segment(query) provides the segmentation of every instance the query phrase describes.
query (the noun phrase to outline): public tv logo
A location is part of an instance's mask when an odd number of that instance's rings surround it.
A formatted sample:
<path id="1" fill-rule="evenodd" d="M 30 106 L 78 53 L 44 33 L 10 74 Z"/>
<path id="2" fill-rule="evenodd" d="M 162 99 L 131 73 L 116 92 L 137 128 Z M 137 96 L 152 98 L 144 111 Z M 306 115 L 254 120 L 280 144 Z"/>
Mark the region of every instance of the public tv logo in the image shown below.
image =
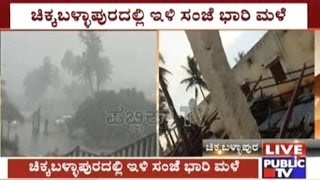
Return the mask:
<path id="1" fill-rule="evenodd" d="M 278 178 L 291 179 L 306 178 L 306 149 L 305 144 L 299 143 L 264 143 L 262 149 L 263 150 L 262 167 L 263 168 L 262 173 L 263 178 Z"/>

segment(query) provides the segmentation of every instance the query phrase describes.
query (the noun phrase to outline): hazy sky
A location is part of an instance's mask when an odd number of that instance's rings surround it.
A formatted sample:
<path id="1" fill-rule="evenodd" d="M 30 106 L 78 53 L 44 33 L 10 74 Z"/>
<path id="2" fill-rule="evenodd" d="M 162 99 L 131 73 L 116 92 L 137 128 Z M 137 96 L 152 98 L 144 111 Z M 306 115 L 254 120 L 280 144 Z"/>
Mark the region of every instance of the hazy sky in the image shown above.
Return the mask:
<path id="1" fill-rule="evenodd" d="M 104 48 L 103 54 L 109 58 L 113 66 L 112 80 L 108 82 L 108 89 L 116 89 L 130 87 L 135 87 L 139 90 L 143 90 L 148 98 L 155 101 L 156 89 L 156 78 L 155 74 L 157 69 L 156 65 L 157 51 L 156 32 L 123 32 L 110 32 L 99 32 Z M 23 92 L 22 83 L 26 73 L 39 66 L 42 62 L 43 58 L 47 56 L 51 58 L 53 63 L 60 66 L 60 62 L 66 50 L 70 50 L 79 55 L 83 50 L 83 46 L 78 36 L 78 32 L 32 32 L 2 32 L 2 65 L 2 73 L 3 77 L 7 82 L 8 91 L 21 94 Z"/>
<path id="2" fill-rule="evenodd" d="M 169 83 L 169 91 L 175 104 L 177 111 L 180 111 L 179 107 L 188 106 L 188 103 L 191 98 L 194 98 L 194 88 L 190 89 L 186 92 L 186 84 L 180 84 L 181 80 L 187 77 L 187 74 L 184 69 L 181 68 L 181 66 L 187 66 L 187 57 L 188 55 L 192 56 L 193 54 L 191 48 L 184 31 L 160 31 L 160 50 L 166 62 L 165 66 L 173 75 L 167 75 L 167 79 Z M 242 51 L 246 52 L 251 49 L 256 42 L 267 32 L 265 31 L 220 31 L 222 42 L 230 65 L 232 68 L 235 64 L 234 58 L 237 57 L 238 52 Z M 198 103 L 202 101 L 202 96 L 199 90 L 198 99 Z"/>

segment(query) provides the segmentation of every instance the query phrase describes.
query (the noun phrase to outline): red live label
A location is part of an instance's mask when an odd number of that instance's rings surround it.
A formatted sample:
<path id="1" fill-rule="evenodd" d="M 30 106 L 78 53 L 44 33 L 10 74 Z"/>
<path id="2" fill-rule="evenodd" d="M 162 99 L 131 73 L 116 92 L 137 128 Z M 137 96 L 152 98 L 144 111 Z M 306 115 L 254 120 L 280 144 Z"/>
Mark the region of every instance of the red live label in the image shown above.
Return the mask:
<path id="1" fill-rule="evenodd" d="M 305 156 L 306 154 L 306 148 L 305 144 L 301 143 L 263 143 L 262 150 L 262 155 L 265 156 Z"/>

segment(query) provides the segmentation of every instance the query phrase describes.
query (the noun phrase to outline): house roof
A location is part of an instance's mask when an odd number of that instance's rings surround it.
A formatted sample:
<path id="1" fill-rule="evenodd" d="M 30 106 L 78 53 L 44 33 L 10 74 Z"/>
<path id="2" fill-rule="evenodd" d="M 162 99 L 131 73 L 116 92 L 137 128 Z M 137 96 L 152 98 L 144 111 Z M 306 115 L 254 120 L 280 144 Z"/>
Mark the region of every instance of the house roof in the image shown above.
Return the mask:
<path id="1" fill-rule="evenodd" d="M 314 96 L 306 91 L 304 93 L 299 96 L 298 101 L 296 106 L 294 106 L 291 118 L 288 129 L 286 135 L 288 137 L 292 136 L 288 133 L 304 133 L 300 130 L 304 129 L 307 132 L 313 131 L 313 127 L 312 125 L 314 122 Z M 279 128 L 279 122 L 284 121 L 284 119 L 287 109 L 285 108 L 282 110 L 274 113 L 269 116 L 264 122 L 259 125 L 259 129 L 264 132 L 269 131 L 274 131 L 278 128 Z M 274 134 L 272 135 L 272 133 L 266 136 L 271 136 L 278 134 L 275 131 Z M 267 138 L 271 138 L 273 137 L 269 137 Z"/>

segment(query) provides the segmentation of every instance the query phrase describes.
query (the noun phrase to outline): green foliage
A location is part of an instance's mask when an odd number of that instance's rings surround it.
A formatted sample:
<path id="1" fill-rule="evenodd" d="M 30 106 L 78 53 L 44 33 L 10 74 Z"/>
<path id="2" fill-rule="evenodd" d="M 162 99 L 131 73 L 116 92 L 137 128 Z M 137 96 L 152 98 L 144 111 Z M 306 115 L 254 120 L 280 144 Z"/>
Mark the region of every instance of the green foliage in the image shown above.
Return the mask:
<path id="1" fill-rule="evenodd" d="M 206 89 L 208 89 L 205 80 L 204 80 L 200 71 L 197 63 L 194 57 L 189 57 L 189 56 L 187 57 L 188 65 L 187 67 L 183 66 L 181 67 L 186 71 L 189 76 L 181 81 L 180 83 L 183 84 L 187 84 L 186 90 L 190 90 L 188 89 L 195 86 L 199 86 L 199 88 L 201 92 L 204 99 L 205 99 L 205 94 L 204 96 L 203 88 Z"/>
<path id="2" fill-rule="evenodd" d="M 168 82 L 165 76 L 168 74 L 170 74 L 172 73 L 163 66 L 165 63 L 165 61 L 163 56 L 160 52 L 159 56 L 160 62 L 163 64 L 159 66 L 159 77 L 165 84 L 166 89 L 168 85 Z"/>
<path id="3" fill-rule="evenodd" d="M 21 156 L 19 152 L 18 143 L 17 141 L 10 141 L 7 139 L 3 137 L 1 139 L 1 155 L 7 157 L 17 156 Z"/>
<path id="4" fill-rule="evenodd" d="M 29 72 L 24 79 L 23 84 L 25 88 L 25 94 L 29 99 L 32 102 L 36 101 L 43 97 L 47 90 L 51 85 L 54 86 L 58 86 L 60 81 L 59 72 L 59 71 L 58 67 L 57 67 L 51 63 L 49 58 L 47 57 L 43 59 L 43 63 L 40 67 L 36 68 L 32 71 Z"/>
<path id="5" fill-rule="evenodd" d="M 237 63 L 245 56 L 245 52 L 244 51 L 240 51 L 239 53 L 238 51 L 237 57 L 234 58 L 235 62 Z"/>
<path id="6" fill-rule="evenodd" d="M 109 124 L 106 118 L 111 115 L 106 112 L 117 110 L 120 111 L 121 107 L 123 107 L 123 113 L 118 115 L 124 119 L 129 118 L 129 114 L 125 115 L 126 113 L 131 112 L 155 112 L 156 107 L 155 104 L 147 100 L 142 92 L 138 92 L 135 88 L 132 89 L 122 89 L 118 92 L 112 91 L 101 91 L 96 93 L 94 97 L 88 97 L 79 107 L 73 119 L 73 127 L 80 127 L 85 129 L 88 134 L 91 138 L 91 140 L 97 142 L 95 143 L 111 146 L 122 146 L 132 142 L 152 132 L 155 132 L 156 127 L 155 124 L 146 123 L 146 115 L 144 116 L 143 125 L 144 129 L 144 133 L 134 133 L 130 132 L 130 126 L 124 123 L 117 125 L 113 124 Z"/>
<path id="7" fill-rule="evenodd" d="M 68 98 L 69 101 L 70 99 L 73 108 L 76 109 L 77 109 L 80 104 L 85 100 L 88 95 L 90 95 L 90 89 L 82 83 L 79 83 L 75 81 L 72 81 L 70 84 L 66 85 L 63 87 L 63 91 Z"/>
<path id="8" fill-rule="evenodd" d="M 76 55 L 71 51 L 66 51 L 64 56 L 62 60 L 61 59 L 61 64 L 64 70 L 74 77 L 81 81 L 86 83 L 91 89 L 93 93 L 99 91 L 104 83 L 109 79 L 112 72 L 112 67 L 110 61 L 107 57 L 101 56 L 103 49 L 102 43 L 100 37 L 97 33 L 93 32 L 80 32 L 79 37 L 85 46 L 85 50 L 83 51 L 81 55 Z"/>
<path id="9" fill-rule="evenodd" d="M 24 119 L 24 118 L 19 111 L 15 105 L 10 102 L 3 102 L 2 105 L 2 120 L 9 121 L 17 120 L 19 121 L 23 121 Z"/>
<path id="10" fill-rule="evenodd" d="M 159 119 L 159 133 L 161 134 L 165 134 L 168 130 L 168 125 L 167 118 L 170 113 L 168 107 L 166 100 L 166 98 L 163 93 L 162 89 L 160 87 L 159 92 L 160 96 L 159 97 Z M 162 64 L 163 65 L 159 66 L 159 77 L 165 84 L 164 83 L 165 87 L 163 88 L 167 88 L 168 86 L 168 82 L 165 76 L 168 74 L 171 74 L 171 72 L 164 67 L 165 63 L 165 61 L 163 56 L 160 52 L 159 57 L 160 61 Z"/>
<path id="11" fill-rule="evenodd" d="M 198 67 L 198 65 L 194 57 L 187 57 L 188 62 L 188 66 L 187 67 L 183 66 L 181 67 L 188 73 L 189 77 L 182 80 L 181 83 L 182 84 L 186 83 L 187 85 L 186 90 L 187 90 L 192 87 L 198 85 L 203 88 L 207 89 L 207 86 Z"/>
<path id="12" fill-rule="evenodd" d="M 168 130 L 168 124 L 167 117 L 168 117 L 170 112 L 169 112 L 165 98 L 165 97 L 161 91 L 160 90 L 159 103 L 159 133 L 161 134 L 165 134 Z"/>
<path id="13" fill-rule="evenodd" d="M 162 65 L 163 66 L 159 66 L 159 80 L 161 88 L 159 90 L 160 94 L 159 99 L 159 126 L 159 133 L 160 135 L 164 135 L 167 141 L 167 146 L 169 147 L 173 144 L 175 147 L 173 138 L 170 130 L 168 126 L 168 117 L 170 113 L 169 108 L 169 106 L 174 118 L 178 118 L 173 114 L 177 114 L 174 107 L 172 100 L 169 93 L 168 92 L 167 87 L 168 89 L 168 82 L 165 76 L 172 73 L 163 67 L 165 63 L 165 62 L 164 58 L 160 52 L 159 57 L 160 61 Z M 177 119 L 175 119 L 175 122 L 177 122 Z"/>
<path id="14" fill-rule="evenodd" d="M 24 119 L 23 115 L 21 114 L 19 110 L 10 100 L 7 94 L 5 89 L 2 88 L 2 92 L 1 96 L 2 96 L 1 102 L 2 100 L 1 111 L 1 116 L 2 120 L 7 121 L 11 121 L 15 120 L 19 121 L 23 121 Z"/>

